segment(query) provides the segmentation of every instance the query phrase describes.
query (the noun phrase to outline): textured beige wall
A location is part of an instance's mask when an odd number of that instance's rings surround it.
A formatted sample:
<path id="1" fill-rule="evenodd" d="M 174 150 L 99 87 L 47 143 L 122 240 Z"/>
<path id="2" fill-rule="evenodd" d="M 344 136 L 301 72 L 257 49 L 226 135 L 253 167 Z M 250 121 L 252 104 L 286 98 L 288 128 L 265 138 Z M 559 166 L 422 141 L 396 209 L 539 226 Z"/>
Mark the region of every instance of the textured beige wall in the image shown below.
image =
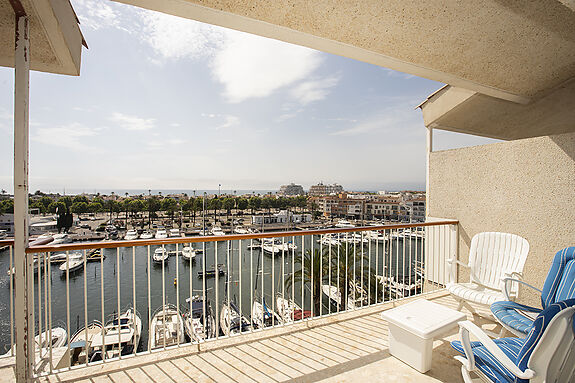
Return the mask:
<path id="1" fill-rule="evenodd" d="M 554 254 L 560 249 L 575 244 L 575 133 L 541 137 L 431 153 L 430 162 L 430 185 L 429 216 L 458 219 L 460 223 L 460 260 L 467 261 L 471 236 L 483 231 L 497 231 L 513 233 L 526 238 L 530 244 L 530 251 L 524 271 L 524 280 L 538 288 L 542 286 Z M 520 301 L 538 305 L 537 296 L 524 288 Z M 460 278 L 468 278 L 466 274 L 460 268 Z"/>

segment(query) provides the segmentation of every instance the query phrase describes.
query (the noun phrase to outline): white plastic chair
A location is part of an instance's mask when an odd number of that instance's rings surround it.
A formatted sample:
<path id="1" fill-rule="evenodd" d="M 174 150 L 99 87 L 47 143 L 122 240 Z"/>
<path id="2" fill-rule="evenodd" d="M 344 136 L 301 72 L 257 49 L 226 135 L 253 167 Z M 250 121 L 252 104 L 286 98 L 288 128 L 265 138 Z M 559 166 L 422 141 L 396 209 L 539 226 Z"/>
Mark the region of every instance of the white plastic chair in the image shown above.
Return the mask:
<path id="1" fill-rule="evenodd" d="M 459 303 L 458 311 L 462 308 L 464 304 L 471 302 L 478 304 L 490 306 L 494 302 L 504 300 L 511 301 L 516 299 L 519 287 L 517 282 L 512 284 L 509 289 L 505 288 L 504 278 L 513 278 L 521 280 L 523 270 L 529 250 L 529 243 L 523 238 L 513 234 L 494 232 L 485 232 L 474 235 L 471 242 L 468 265 L 454 258 L 447 260 L 448 265 L 453 268 L 457 264 L 470 269 L 470 283 L 459 283 L 454 280 L 454 273 L 452 273 L 447 289 L 450 293 Z M 465 305 L 472 311 L 474 311 L 469 304 Z"/>

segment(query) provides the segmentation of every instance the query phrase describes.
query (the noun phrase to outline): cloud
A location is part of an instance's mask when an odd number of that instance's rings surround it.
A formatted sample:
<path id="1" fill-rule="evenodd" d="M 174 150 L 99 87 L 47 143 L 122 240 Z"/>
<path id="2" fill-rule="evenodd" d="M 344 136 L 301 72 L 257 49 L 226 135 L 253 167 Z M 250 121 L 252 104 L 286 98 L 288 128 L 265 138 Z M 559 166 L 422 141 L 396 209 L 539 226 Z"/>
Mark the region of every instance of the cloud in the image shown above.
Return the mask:
<path id="1" fill-rule="evenodd" d="M 121 113 L 115 112 L 110 119 L 115 122 L 121 127 L 127 130 L 148 130 L 154 128 L 156 119 L 149 119 L 141 118 L 136 116 L 126 115 Z"/>
<path id="2" fill-rule="evenodd" d="M 92 151 L 96 149 L 82 142 L 82 138 L 92 137 L 96 136 L 101 129 L 97 128 L 90 128 L 78 123 L 69 124 L 57 127 L 44 127 L 36 129 L 36 134 L 32 136 L 32 140 L 43 144 L 57 146 L 77 151 Z"/>
<path id="3" fill-rule="evenodd" d="M 300 103 L 305 105 L 315 101 L 323 100 L 330 92 L 330 88 L 334 87 L 339 82 L 339 78 L 334 77 L 330 77 L 324 79 L 312 81 L 308 81 L 301 83 L 292 89 L 291 93 L 292 97 L 299 101 Z"/>
<path id="4" fill-rule="evenodd" d="M 420 114 L 415 111 L 407 104 L 397 104 L 392 107 L 387 108 L 381 112 L 359 121 L 350 127 L 331 132 L 330 135 L 335 136 L 344 136 L 348 137 L 369 134 L 379 131 L 384 131 L 388 134 L 392 134 L 396 137 L 401 137 L 412 140 L 411 134 L 420 130 L 423 125 L 421 121 Z"/>
<path id="5" fill-rule="evenodd" d="M 140 34 L 141 39 L 150 45 L 154 50 L 158 54 L 164 59 L 180 59 L 185 58 L 194 59 L 206 57 L 212 57 L 217 50 L 221 48 L 227 32 L 222 28 L 178 17 L 157 12 L 142 10 L 139 14 L 142 24 L 142 28 Z"/>
<path id="6" fill-rule="evenodd" d="M 120 22 L 120 18 L 117 12 L 107 2 L 91 0 L 73 0 L 73 5 L 81 23 L 81 28 L 88 28 L 94 30 L 98 30 L 104 28 L 115 27 L 121 29 Z"/>
<path id="7" fill-rule="evenodd" d="M 398 78 L 408 80 L 414 78 L 416 78 L 416 76 L 411 74 L 400 72 L 387 68 L 381 67 L 383 68 L 381 68 L 388 77 L 394 78 Z"/>
<path id="8" fill-rule="evenodd" d="M 236 32 L 228 35 L 223 48 L 216 53 L 211 66 L 214 78 L 224 86 L 223 98 L 232 103 L 238 103 L 251 98 L 261 98 L 269 96 L 277 90 L 295 83 L 309 76 L 320 64 L 322 60 L 320 53 L 311 49 L 244 33 Z"/>
<path id="9" fill-rule="evenodd" d="M 225 120 L 224 123 L 216 127 L 216 130 L 223 129 L 225 129 L 238 125 L 240 121 L 240 118 L 236 116 L 228 115 L 229 116 L 225 116 Z"/>

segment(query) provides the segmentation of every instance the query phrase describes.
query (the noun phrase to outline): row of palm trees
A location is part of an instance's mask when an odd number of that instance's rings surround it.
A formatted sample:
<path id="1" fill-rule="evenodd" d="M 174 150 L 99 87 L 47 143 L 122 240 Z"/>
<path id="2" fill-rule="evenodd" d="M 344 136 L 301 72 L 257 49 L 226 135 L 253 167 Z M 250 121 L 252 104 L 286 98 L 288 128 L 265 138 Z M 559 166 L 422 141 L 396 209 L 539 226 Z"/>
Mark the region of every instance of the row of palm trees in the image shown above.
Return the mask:
<path id="1" fill-rule="evenodd" d="M 375 270 L 369 265 L 368 258 L 361 250 L 361 246 L 355 247 L 344 244 L 337 246 L 325 247 L 321 249 L 307 250 L 303 257 L 297 257 L 294 261 L 295 265 L 300 268 L 287 277 L 285 283 L 287 289 L 303 282 L 310 290 L 313 298 L 312 315 L 319 315 L 322 302 L 322 285 L 329 283 L 339 289 L 340 299 L 340 310 L 347 310 L 348 296 L 356 291 L 356 297 L 360 294 L 357 290 L 358 285 L 364 290 L 370 304 L 389 299 L 389 290 L 383 288 L 382 284 L 377 282 Z"/>

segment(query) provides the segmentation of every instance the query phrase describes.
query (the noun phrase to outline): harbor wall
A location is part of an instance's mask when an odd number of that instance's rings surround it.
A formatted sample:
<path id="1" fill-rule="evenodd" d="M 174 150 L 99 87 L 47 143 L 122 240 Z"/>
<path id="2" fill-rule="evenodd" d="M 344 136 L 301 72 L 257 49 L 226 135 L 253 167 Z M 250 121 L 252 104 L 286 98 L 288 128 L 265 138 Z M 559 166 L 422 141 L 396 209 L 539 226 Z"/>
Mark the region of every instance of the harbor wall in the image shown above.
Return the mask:
<path id="1" fill-rule="evenodd" d="M 524 271 L 524 281 L 541 289 L 555 253 L 562 248 L 575 245 L 575 132 L 558 135 L 532 138 L 458 149 L 433 152 L 430 157 L 429 216 L 456 219 L 460 221 L 459 259 L 467 263 L 471 238 L 479 232 L 490 231 L 514 233 L 528 239 L 530 250 Z M 519 300 L 539 307 L 538 293 L 524 287 Z M 464 268 L 459 267 L 459 281 L 468 281 L 469 275 Z"/>

